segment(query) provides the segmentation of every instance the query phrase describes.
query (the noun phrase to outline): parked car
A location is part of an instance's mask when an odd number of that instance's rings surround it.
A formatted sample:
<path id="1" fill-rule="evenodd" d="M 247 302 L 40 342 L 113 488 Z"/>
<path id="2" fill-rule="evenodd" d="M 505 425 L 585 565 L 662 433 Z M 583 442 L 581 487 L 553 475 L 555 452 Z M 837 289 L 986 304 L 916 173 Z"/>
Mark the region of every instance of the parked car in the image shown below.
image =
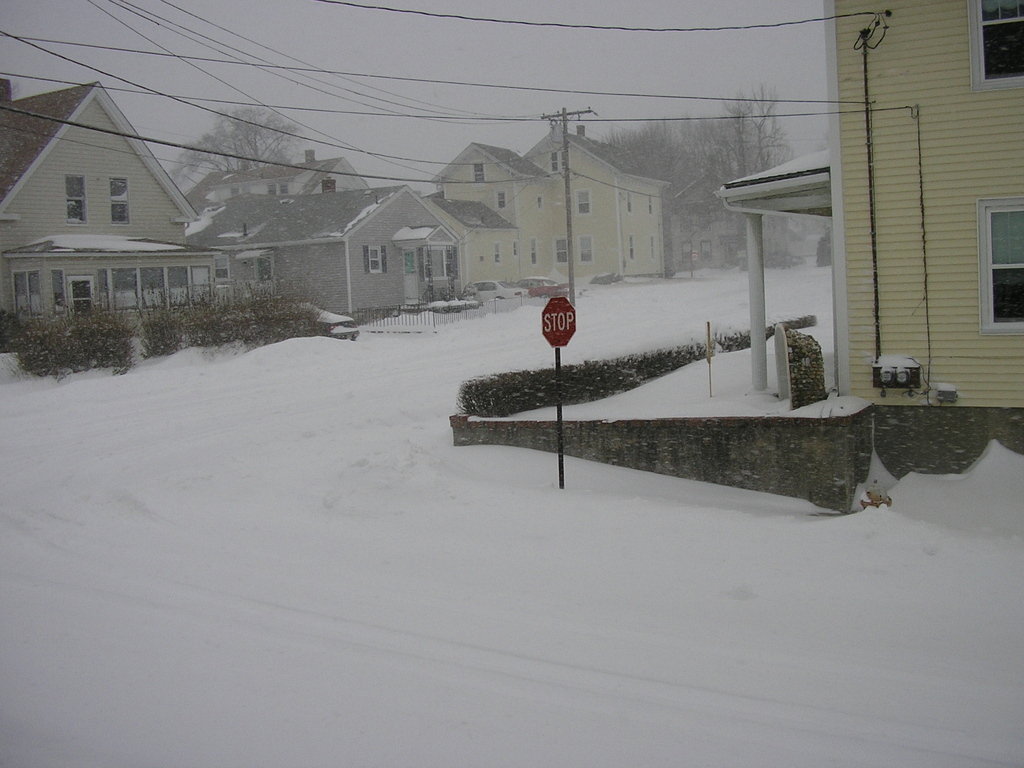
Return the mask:
<path id="1" fill-rule="evenodd" d="M 503 299 L 520 298 L 526 294 L 525 290 L 513 284 L 502 281 L 478 281 L 466 285 L 462 295 L 467 298 L 474 298 L 479 301 L 484 302 L 494 299 Z"/>
<path id="2" fill-rule="evenodd" d="M 531 297 L 544 297 L 567 296 L 569 291 L 569 287 L 568 283 L 559 283 L 558 281 L 544 277 L 528 277 L 517 281 L 515 285 L 519 287 L 527 290 L 527 295 Z"/>
<path id="3" fill-rule="evenodd" d="M 322 335 L 347 340 L 356 340 L 360 333 L 354 318 L 318 309 L 318 321 L 322 330 Z"/>

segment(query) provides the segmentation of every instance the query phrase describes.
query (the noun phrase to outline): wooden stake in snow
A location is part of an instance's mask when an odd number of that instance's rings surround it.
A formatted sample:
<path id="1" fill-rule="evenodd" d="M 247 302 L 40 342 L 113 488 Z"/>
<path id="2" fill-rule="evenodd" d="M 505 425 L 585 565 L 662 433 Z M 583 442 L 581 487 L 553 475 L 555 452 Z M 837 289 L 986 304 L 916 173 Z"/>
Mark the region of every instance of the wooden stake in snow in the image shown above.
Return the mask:
<path id="1" fill-rule="evenodd" d="M 710 321 L 706 321 L 706 358 L 708 366 L 709 397 L 713 397 L 712 382 L 712 365 L 713 349 L 714 351 L 711 329 L 711 325 Z"/>

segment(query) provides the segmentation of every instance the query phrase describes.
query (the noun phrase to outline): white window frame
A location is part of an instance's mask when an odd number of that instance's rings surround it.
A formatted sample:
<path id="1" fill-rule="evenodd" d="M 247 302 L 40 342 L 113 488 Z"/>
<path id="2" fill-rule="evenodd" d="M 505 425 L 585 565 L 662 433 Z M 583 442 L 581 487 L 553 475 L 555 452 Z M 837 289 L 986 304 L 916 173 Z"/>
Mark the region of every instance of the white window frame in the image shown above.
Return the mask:
<path id="1" fill-rule="evenodd" d="M 381 255 L 381 251 L 379 246 L 369 246 L 368 253 L 368 259 L 367 263 L 368 269 L 368 273 L 373 274 L 383 274 L 383 261 Z"/>
<path id="2" fill-rule="evenodd" d="M 501 264 L 501 246 L 500 242 L 493 242 L 493 258 L 495 264 Z"/>
<path id="3" fill-rule="evenodd" d="M 589 189 L 576 190 L 576 210 L 577 214 L 583 216 L 590 215 L 592 209 L 591 198 L 591 194 Z"/>
<path id="4" fill-rule="evenodd" d="M 12 274 L 12 285 L 15 313 L 24 316 L 38 316 L 42 314 L 42 287 L 41 283 L 42 275 L 41 270 L 14 270 Z M 24 293 L 19 293 L 19 282 L 24 286 Z M 35 292 L 33 292 L 33 279 L 34 274 Z"/>
<path id="5" fill-rule="evenodd" d="M 538 264 L 538 259 L 537 242 L 536 238 L 530 238 L 530 256 L 531 264 Z"/>
<path id="6" fill-rule="evenodd" d="M 86 178 L 84 174 L 65 174 L 64 178 L 65 182 L 65 218 L 67 224 L 83 225 L 87 223 L 88 217 Z M 67 208 L 72 201 L 76 201 L 80 202 L 81 208 L 81 214 L 80 218 L 72 218 L 68 215 Z M 70 195 L 68 189 L 68 183 L 70 179 L 79 179 L 81 182 L 81 195 Z"/>
<path id="7" fill-rule="evenodd" d="M 556 238 L 554 244 L 555 262 L 561 264 L 568 263 L 568 246 L 566 238 Z"/>
<path id="8" fill-rule="evenodd" d="M 480 183 L 485 182 L 486 178 L 485 177 L 484 163 L 473 163 L 473 181 L 476 183 Z"/>
<path id="9" fill-rule="evenodd" d="M 496 191 L 496 205 L 497 209 L 504 209 L 507 204 L 507 196 L 505 191 Z"/>
<path id="10" fill-rule="evenodd" d="M 110 212 L 112 225 L 119 226 L 126 226 L 131 223 L 129 201 L 129 181 L 127 177 L 109 177 L 108 182 L 110 190 Z M 116 195 L 112 187 L 115 182 L 123 182 L 124 186 L 124 192 Z M 115 218 L 115 210 L 123 209 L 123 219 Z"/>
<path id="11" fill-rule="evenodd" d="M 635 236 L 631 233 L 628 237 L 628 256 L 630 261 L 635 260 Z"/>
<path id="12" fill-rule="evenodd" d="M 578 240 L 579 254 L 581 263 L 592 263 L 594 259 L 593 248 L 593 240 L 592 236 L 586 235 L 581 235 Z"/>
<path id="13" fill-rule="evenodd" d="M 994 22 L 986 22 L 982 21 L 981 6 L 984 0 L 968 0 L 968 11 L 970 31 L 971 69 L 972 89 L 977 90 L 985 90 L 1024 87 L 1024 73 L 1013 76 L 993 78 L 986 78 L 985 73 L 984 48 L 983 39 L 985 26 Z"/>
<path id="14" fill-rule="evenodd" d="M 1011 265 L 994 265 L 992 259 L 991 214 L 997 212 L 1024 212 L 1024 196 L 1012 198 L 979 199 L 978 205 L 979 261 L 980 283 L 981 334 L 1024 334 L 1024 321 L 1016 322 L 996 322 L 993 315 L 993 271 L 1000 269 L 1024 269 L 1024 263 Z"/>

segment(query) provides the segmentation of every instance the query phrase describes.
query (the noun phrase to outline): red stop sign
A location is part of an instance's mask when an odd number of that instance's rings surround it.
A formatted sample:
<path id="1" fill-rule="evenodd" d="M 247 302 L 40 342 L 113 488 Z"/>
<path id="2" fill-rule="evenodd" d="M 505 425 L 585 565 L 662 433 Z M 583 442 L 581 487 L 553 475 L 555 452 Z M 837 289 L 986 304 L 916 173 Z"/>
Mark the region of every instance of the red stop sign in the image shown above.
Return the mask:
<path id="1" fill-rule="evenodd" d="M 542 334 L 552 347 L 559 347 L 566 346 L 576 330 L 576 314 L 573 306 L 565 296 L 557 296 L 551 298 L 543 309 L 541 317 L 542 323 Z"/>

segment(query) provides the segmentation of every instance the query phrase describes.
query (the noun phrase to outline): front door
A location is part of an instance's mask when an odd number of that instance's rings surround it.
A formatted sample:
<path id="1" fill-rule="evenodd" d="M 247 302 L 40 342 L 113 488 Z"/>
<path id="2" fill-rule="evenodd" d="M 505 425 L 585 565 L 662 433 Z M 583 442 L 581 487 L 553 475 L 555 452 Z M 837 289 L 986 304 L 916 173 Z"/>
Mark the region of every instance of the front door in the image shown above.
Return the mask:
<path id="1" fill-rule="evenodd" d="M 70 304 L 72 312 L 87 312 L 91 311 L 93 307 L 94 285 L 94 278 L 91 276 L 69 276 L 68 282 L 70 297 Z"/>
<path id="2" fill-rule="evenodd" d="M 404 292 L 405 302 L 411 304 L 418 303 L 420 299 L 420 294 L 419 277 L 416 260 L 416 251 L 409 249 L 403 251 L 404 263 Z"/>

